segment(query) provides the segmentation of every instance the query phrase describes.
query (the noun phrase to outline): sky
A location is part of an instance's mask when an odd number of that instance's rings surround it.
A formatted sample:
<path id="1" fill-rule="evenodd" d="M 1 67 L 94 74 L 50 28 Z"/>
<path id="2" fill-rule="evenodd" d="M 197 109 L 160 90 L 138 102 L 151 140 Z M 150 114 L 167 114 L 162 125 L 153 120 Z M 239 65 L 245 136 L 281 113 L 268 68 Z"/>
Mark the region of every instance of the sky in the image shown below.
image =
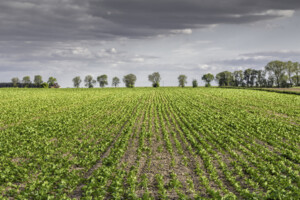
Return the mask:
<path id="1" fill-rule="evenodd" d="M 161 85 L 166 86 L 178 86 L 177 76 L 184 73 L 188 78 L 188 86 L 196 78 L 200 85 L 204 84 L 201 80 L 202 75 L 206 73 L 216 74 L 226 70 L 232 71 L 250 68 L 263 69 L 266 64 L 273 60 L 300 62 L 300 0 L 164 0 L 34 0 L 0 0 L 0 82 L 10 82 L 13 77 L 22 78 L 29 75 L 33 81 L 34 75 L 42 75 L 44 82 L 51 76 L 56 77 L 61 87 L 73 87 L 72 79 L 76 76 L 81 76 L 82 81 L 86 75 L 91 75 L 95 78 L 100 75 L 107 74 L 110 87 L 112 78 L 116 76 L 122 79 L 125 74 L 134 73 L 137 77 L 136 86 L 152 86 L 148 79 L 148 75 L 154 72 L 160 72 L 162 78 Z M 124 82 L 120 86 L 124 87 Z"/>

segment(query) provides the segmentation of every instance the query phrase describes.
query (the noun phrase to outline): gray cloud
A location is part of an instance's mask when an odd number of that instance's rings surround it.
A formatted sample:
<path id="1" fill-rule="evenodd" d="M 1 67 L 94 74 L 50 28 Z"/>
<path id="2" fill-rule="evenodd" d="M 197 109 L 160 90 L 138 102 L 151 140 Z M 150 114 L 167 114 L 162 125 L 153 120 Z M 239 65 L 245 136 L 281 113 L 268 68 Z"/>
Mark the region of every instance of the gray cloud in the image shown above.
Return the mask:
<path id="1" fill-rule="evenodd" d="M 273 51 L 263 52 L 245 53 L 240 55 L 240 56 L 244 57 L 265 58 L 263 57 L 268 58 L 280 60 L 295 60 L 299 59 L 300 55 L 300 51 L 292 51 L 286 50 L 283 50 L 279 51 Z"/>
<path id="2" fill-rule="evenodd" d="M 300 2 L 296 0 L 263 0 L 229 0 L 225 1 L 221 0 L 150 0 L 88 0 L 84 1 L 76 0 L 29 0 L 25 1 L 21 0 L 4 0 L 0 2 L 0 40 L 57 40 L 84 40 L 107 39 L 115 37 L 127 37 L 131 38 L 157 35 L 183 29 L 191 29 L 204 28 L 214 24 L 239 24 L 252 22 L 280 17 L 291 16 L 294 10 L 300 8 Z"/>
<path id="3" fill-rule="evenodd" d="M 91 0 L 90 7 L 91 14 L 94 16 L 100 17 L 118 24 L 134 29 L 145 28 L 165 30 L 175 29 L 198 28 L 213 24 L 235 24 L 246 23 L 268 19 L 290 15 L 292 10 L 300 8 L 300 2 L 295 0 L 282 1 L 276 0 L 278 1 L 267 0 L 263 1 L 255 0 L 251 1 L 245 0 L 229 0 L 225 1 L 219 0 L 184 0 L 156 0 L 152 1 L 142 0 L 130 0 L 126 1 L 120 0 L 102 0 L 104 1 Z"/>
<path id="4" fill-rule="evenodd" d="M 200 71 L 214 73 L 224 69 L 229 70 L 241 66 L 263 67 L 268 61 L 276 59 L 297 61 L 300 54 L 296 51 L 277 51 L 286 45 L 285 49 L 300 50 L 293 44 L 298 42 L 297 36 L 291 35 L 300 31 L 294 27 L 299 27 L 299 17 L 300 1 L 295 0 L 171 0 L 9 0 L 0 0 L 0 81 L 8 81 L 10 77 L 39 74 L 56 76 L 61 80 L 65 80 L 62 84 L 70 86 L 72 75 L 106 73 L 113 75 L 128 73 L 136 73 L 147 78 L 147 73 L 154 71 L 160 71 L 166 75 L 174 76 L 170 83 L 176 83 L 177 74 L 186 73 L 192 76 Z M 262 30 L 266 19 L 270 21 L 268 36 L 262 38 L 258 29 Z M 290 37 L 281 36 L 286 40 L 276 41 L 280 34 L 284 34 L 290 31 Z M 273 19 L 293 20 L 292 25 Z M 279 27 L 276 34 L 272 27 Z M 289 26 L 289 31 L 284 30 L 285 26 Z M 256 52 L 247 54 L 242 52 Z M 260 39 L 259 44 L 254 43 Z M 140 86 L 145 82 L 139 82 Z M 265 44 L 265 48 L 261 47 Z"/>
<path id="5" fill-rule="evenodd" d="M 96 69 L 107 70 L 111 69 L 124 71 L 125 70 L 135 69 L 137 65 L 148 64 L 159 59 L 159 57 L 145 54 L 135 54 L 124 51 L 114 47 L 106 48 L 104 46 L 101 42 L 94 41 L 94 43 L 86 42 L 66 42 L 64 43 L 60 42 L 52 43 L 51 45 L 47 42 L 39 42 L 36 41 L 32 42 L 24 42 L 20 43 L 16 42 L 0 42 L 0 72 L 15 71 L 23 71 L 27 73 L 29 71 L 35 71 L 37 72 L 42 70 L 55 71 L 59 72 L 64 70 L 71 66 L 76 70 L 81 71 L 85 69 L 91 70 L 91 71 Z M 133 67 L 122 68 L 125 64 Z"/>
<path id="6" fill-rule="evenodd" d="M 281 51 L 277 51 L 259 52 L 246 53 L 238 55 L 237 57 L 233 59 L 223 60 L 215 62 L 212 64 L 216 64 L 229 67 L 229 66 L 237 68 L 243 66 L 243 68 L 252 67 L 258 69 L 260 69 L 264 67 L 269 62 L 273 60 L 290 61 L 299 61 L 300 53 L 300 51 L 290 51 L 285 50 Z"/>

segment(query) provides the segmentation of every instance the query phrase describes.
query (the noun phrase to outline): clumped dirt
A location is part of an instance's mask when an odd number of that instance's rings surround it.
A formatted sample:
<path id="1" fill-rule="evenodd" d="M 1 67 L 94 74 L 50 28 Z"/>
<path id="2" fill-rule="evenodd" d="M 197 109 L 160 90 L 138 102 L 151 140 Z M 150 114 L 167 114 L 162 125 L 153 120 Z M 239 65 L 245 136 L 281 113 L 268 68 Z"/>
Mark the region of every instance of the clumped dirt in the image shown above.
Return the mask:
<path id="1" fill-rule="evenodd" d="M 19 165 L 20 165 L 24 162 L 30 159 L 17 157 L 15 159 L 14 157 L 11 161 L 16 164 Z"/>

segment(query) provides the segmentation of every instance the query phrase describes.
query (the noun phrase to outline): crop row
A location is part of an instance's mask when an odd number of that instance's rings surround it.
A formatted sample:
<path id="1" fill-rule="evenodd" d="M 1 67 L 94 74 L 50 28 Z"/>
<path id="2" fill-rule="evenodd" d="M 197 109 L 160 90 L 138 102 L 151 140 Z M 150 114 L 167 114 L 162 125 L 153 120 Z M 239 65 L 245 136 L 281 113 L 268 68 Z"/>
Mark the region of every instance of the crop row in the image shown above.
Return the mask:
<path id="1" fill-rule="evenodd" d="M 138 89 L 52 90 L 0 90 L 0 103 L 3 113 L 0 118 L 0 194 L 3 198 L 34 199 L 166 199 L 281 199 L 296 199 L 300 194 L 299 190 L 300 182 L 299 170 L 300 150 L 299 124 L 300 114 L 300 100 L 298 96 L 257 91 L 201 88 L 161 88 L 157 89 L 139 88 Z"/>

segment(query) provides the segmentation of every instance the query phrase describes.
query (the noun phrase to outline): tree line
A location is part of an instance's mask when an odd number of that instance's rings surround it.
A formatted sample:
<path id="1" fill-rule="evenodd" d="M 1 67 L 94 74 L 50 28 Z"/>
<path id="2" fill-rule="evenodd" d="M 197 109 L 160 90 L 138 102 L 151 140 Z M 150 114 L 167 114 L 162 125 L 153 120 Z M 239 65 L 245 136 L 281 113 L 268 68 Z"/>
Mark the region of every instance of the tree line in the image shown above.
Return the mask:
<path id="1" fill-rule="evenodd" d="M 300 86 L 300 65 L 298 62 L 294 62 L 288 61 L 289 62 L 276 61 L 272 61 L 266 65 L 264 70 L 257 70 L 249 68 L 243 71 L 241 70 L 232 72 L 226 71 L 221 72 L 216 75 L 215 79 L 219 86 L 233 86 L 240 87 L 238 86 L 247 87 L 285 87 Z"/>
<path id="2" fill-rule="evenodd" d="M 108 85 L 108 76 L 105 74 L 98 76 L 95 81 L 92 75 L 89 75 L 85 76 L 84 81 L 84 86 L 88 88 L 92 88 L 97 84 L 95 83 L 99 83 L 99 86 L 102 88 Z M 123 77 L 123 82 L 124 82 L 126 87 L 133 88 L 137 79 L 135 75 L 133 74 L 129 74 Z M 77 76 L 72 79 L 74 87 L 79 88 L 81 83 L 82 83 L 82 80 L 80 76 Z M 113 77 L 112 81 L 112 85 L 113 87 L 117 87 L 120 83 L 120 79 L 117 77 Z"/>
<path id="3" fill-rule="evenodd" d="M 95 80 L 92 75 L 89 75 L 85 76 L 84 81 L 84 86 L 88 88 L 92 88 L 98 83 L 100 87 L 104 87 L 108 85 L 108 76 L 104 74 L 99 76 Z M 133 74 L 128 74 L 123 77 L 123 81 L 126 87 L 131 88 L 133 88 L 137 79 L 135 75 Z M 154 72 L 148 76 L 148 80 L 151 82 L 153 87 L 160 87 L 161 76 L 160 76 L 159 72 Z M 181 87 L 185 87 L 187 82 L 187 76 L 185 75 L 179 75 L 178 80 L 180 88 Z M 202 79 L 206 81 L 206 86 L 210 86 L 210 82 L 215 78 L 212 74 L 207 74 L 202 77 Z M 74 87 L 79 88 L 82 82 L 81 76 L 77 76 L 72 79 Z M 117 77 L 113 77 L 112 82 L 112 87 L 116 87 L 121 83 L 119 78 Z M 193 87 L 197 87 L 198 85 L 197 80 L 193 79 Z"/>
<path id="4" fill-rule="evenodd" d="M 201 79 L 205 82 L 205 86 L 207 87 L 211 86 L 211 81 L 216 81 L 219 86 L 251 87 L 285 87 L 300 86 L 300 64 L 297 62 L 292 62 L 272 61 L 266 65 L 264 70 L 258 70 L 249 68 L 243 71 L 244 70 L 233 71 L 235 72 L 224 71 L 219 73 L 215 76 L 210 73 L 204 74 Z M 99 75 L 95 81 L 91 75 L 85 76 L 84 82 L 86 87 L 91 88 L 98 82 L 100 87 L 105 87 L 108 83 L 108 78 L 105 74 L 100 76 Z M 154 72 L 148 76 L 148 80 L 151 82 L 153 87 L 159 87 L 161 79 L 159 72 Z M 133 74 L 129 74 L 123 77 L 123 81 L 125 84 L 125 86 L 130 88 L 134 87 L 137 77 Z M 187 76 L 183 74 L 178 76 L 178 83 L 180 87 L 185 87 L 187 83 Z M 75 87 L 79 88 L 82 81 L 81 78 L 78 76 L 73 79 L 74 88 Z M 120 83 L 120 79 L 117 77 L 113 77 L 112 82 L 112 86 L 117 87 Z M 192 82 L 192 87 L 197 87 L 198 83 L 195 78 Z"/>
<path id="5" fill-rule="evenodd" d="M 12 78 L 10 83 L 0 83 L 0 87 L 11 87 L 30 88 L 58 88 L 60 87 L 58 83 L 57 84 L 57 79 L 53 77 L 49 77 L 47 82 L 44 82 L 41 75 L 35 75 L 33 80 L 32 82 L 30 76 L 24 76 L 22 80 L 21 81 L 18 77 L 14 77 Z"/>
<path id="6" fill-rule="evenodd" d="M 276 60 L 268 63 L 263 70 L 258 70 L 249 68 L 245 70 L 238 70 L 233 72 L 225 71 L 219 73 L 215 76 L 210 73 L 204 74 L 201 79 L 205 82 L 205 86 L 207 87 L 211 86 L 211 81 L 216 81 L 219 86 L 251 87 L 285 87 L 300 86 L 300 64 L 297 62 L 290 62 L 292 61 L 285 62 Z M 51 87 L 59 87 L 56 78 L 50 76 L 47 82 L 43 82 L 41 75 L 35 75 L 32 83 L 29 76 L 24 76 L 21 82 L 17 77 L 12 78 L 10 83 L 0 83 L 0 87 L 42 87 L 46 88 Z M 90 75 L 85 76 L 84 80 L 84 86 L 88 88 L 93 88 L 98 83 L 101 88 L 102 88 L 108 85 L 108 76 L 104 74 L 99 76 L 95 79 Z M 137 77 L 133 74 L 128 74 L 123 77 L 123 81 L 126 87 L 133 88 L 137 79 Z M 153 87 L 159 87 L 161 79 L 159 72 L 154 72 L 148 76 L 148 80 L 151 82 Z M 183 74 L 178 76 L 178 83 L 180 87 L 185 87 L 187 83 L 187 76 Z M 72 79 L 74 87 L 79 88 L 82 82 L 81 77 L 77 76 Z M 118 87 L 121 82 L 118 77 L 112 77 L 112 87 Z M 192 82 L 192 87 L 198 87 L 198 83 L 195 78 Z"/>

